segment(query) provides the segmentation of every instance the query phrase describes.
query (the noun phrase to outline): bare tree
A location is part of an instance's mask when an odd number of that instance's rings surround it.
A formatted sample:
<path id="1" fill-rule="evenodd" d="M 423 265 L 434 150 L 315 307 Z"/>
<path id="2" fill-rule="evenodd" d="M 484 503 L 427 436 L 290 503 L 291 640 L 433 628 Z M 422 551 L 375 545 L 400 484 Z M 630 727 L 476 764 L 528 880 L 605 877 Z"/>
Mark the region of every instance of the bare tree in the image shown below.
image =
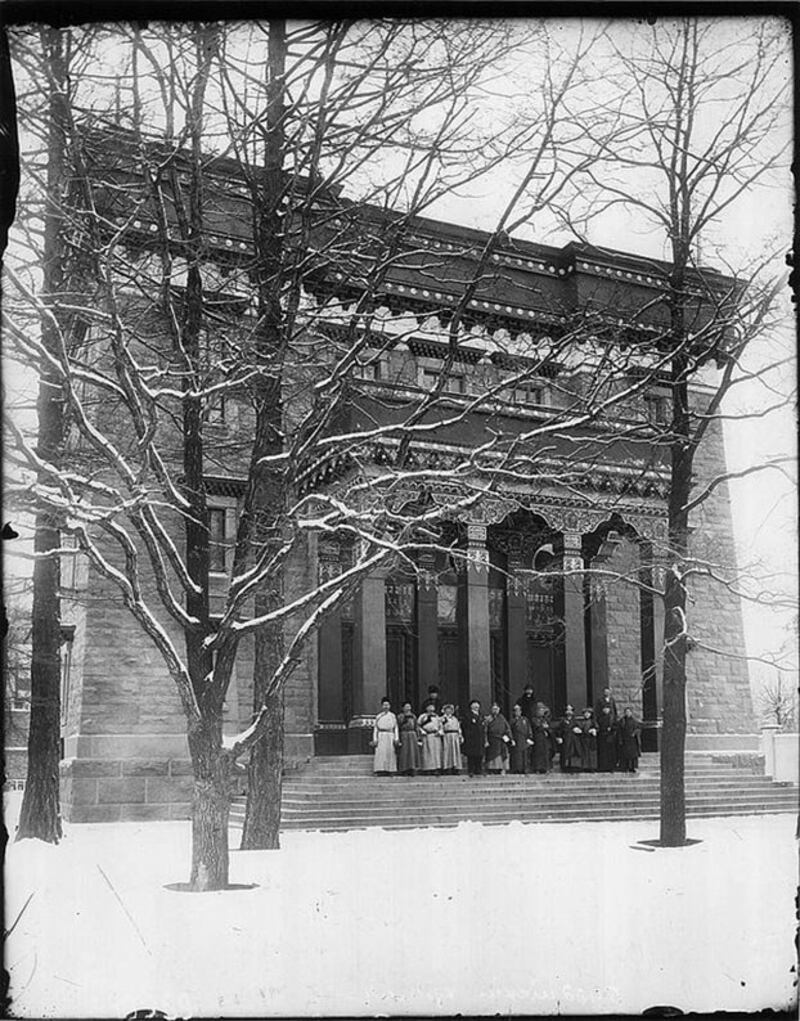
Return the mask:
<path id="1" fill-rule="evenodd" d="M 783 283 L 772 267 L 782 261 L 782 252 L 757 253 L 758 271 L 735 268 L 740 281 L 723 287 L 698 259 L 701 241 L 705 259 L 714 249 L 722 260 L 726 222 L 737 201 L 757 185 L 771 183 L 786 165 L 788 83 L 779 69 L 787 41 L 779 21 L 756 22 L 742 35 L 742 22 L 723 26 L 715 19 L 688 19 L 628 27 L 634 39 L 613 48 L 619 95 L 609 102 L 610 114 L 620 129 L 613 147 L 586 172 L 600 199 L 583 221 L 611 208 L 630 209 L 662 237 L 670 268 L 661 304 L 667 315 L 671 410 L 663 441 L 670 454 L 668 567 L 664 594 L 664 713 L 661 753 L 661 843 L 679 847 L 686 838 L 684 773 L 686 660 L 691 634 L 687 596 L 692 576 L 709 568 L 696 560 L 690 543 L 690 513 L 725 480 L 722 474 L 698 489 L 695 474 L 696 455 L 707 434 L 723 420 L 725 396 L 755 375 L 742 359 L 753 342 L 768 335 L 777 323 L 775 297 Z M 690 386 L 699 373 L 708 389 L 699 399 Z M 583 227 L 571 213 L 568 221 L 579 231 Z M 709 374 L 709 363 L 717 365 L 717 375 Z M 758 374 L 777 367 L 761 365 Z"/>
<path id="2" fill-rule="evenodd" d="M 353 370 L 375 356 L 375 314 L 389 271 L 403 260 L 435 273 L 442 260 L 417 247 L 417 217 L 431 200 L 500 161 L 501 145 L 470 136 L 469 94 L 499 55 L 487 59 L 486 27 L 389 23 L 370 27 L 333 24 L 294 29 L 276 22 L 253 30 L 266 46 L 266 77 L 250 77 L 260 55 L 235 80 L 221 33 L 212 26 L 144 32 L 123 30 L 130 56 L 132 131 L 120 133 L 86 121 L 86 100 L 70 108 L 70 175 L 77 185 L 72 217 L 93 289 L 75 297 L 87 338 L 76 352 L 56 320 L 52 348 L 30 335 L 12 315 L 7 327 L 23 357 L 41 359 L 63 389 L 74 439 L 68 468 L 36 451 L 12 422 L 21 467 L 41 474 L 30 495 L 49 510 L 60 508 L 64 528 L 96 572 L 118 588 L 127 606 L 163 656 L 183 704 L 195 776 L 191 886 L 216 889 L 227 883 L 227 817 L 234 761 L 269 734 L 262 772 L 257 753 L 251 767 L 254 791 L 268 791 L 250 811 L 252 841 L 276 843 L 280 780 L 281 691 L 310 633 L 361 577 L 388 558 L 406 559 L 435 542 L 436 507 L 404 512 L 392 497 L 402 481 L 423 486 L 426 474 L 404 466 L 407 435 L 431 431 L 416 407 L 389 426 L 336 428 L 353 395 Z M 246 450 L 246 486 L 221 618 L 212 622 L 209 607 L 209 520 L 205 478 L 216 456 L 205 439 L 211 406 L 223 399 L 240 402 L 256 440 Z M 403 456 L 368 486 L 353 486 L 350 500 L 302 493 L 301 474 L 319 460 L 357 458 L 366 441 L 402 437 Z M 351 567 L 300 596 L 286 597 L 281 572 L 312 530 L 347 536 L 357 546 Z M 239 645 L 256 636 L 255 710 L 250 728 L 230 741 L 222 738 L 222 707 Z M 214 279 L 208 224 L 220 216 L 244 219 L 246 233 L 226 232 L 246 254 L 227 263 L 228 273 Z M 161 101 L 162 141 L 149 141 L 139 127 L 154 99 Z M 45 302 L 19 273 L 10 274 L 20 302 L 45 315 Z M 433 395 L 443 394 L 461 336 L 457 307 L 450 347 Z M 484 271 L 503 220 L 464 286 L 463 309 Z M 233 158 L 209 157 L 203 146 L 220 124 Z M 368 203 L 345 200 L 336 190 L 354 179 L 368 180 Z M 374 154 L 402 156 L 401 168 L 366 175 Z M 335 274 L 349 276 L 355 298 L 329 297 Z M 226 89 L 212 91 L 209 72 L 215 59 Z M 451 474 L 466 479 L 477 462 L 469 456 Z M 470 506 L 486 488 L 466 486 L 463 505 Z M 448 409 L 444 421 L 462 421 L 470 408 Z M 253 278 L 252 305 L 240 288 L 245 274 Z M 378 341 L 379 352 L 397 344 L 397 330 Z M 237 105 L 244 127 L 234 132 L 231 112 Z M 186 644 L 183 656 L 173 636 L 176 624 Z M 309 290 L 328 297 L 310 305 Z M 181 522 L 182 542 L 174 540 L 175 522 Z"/>

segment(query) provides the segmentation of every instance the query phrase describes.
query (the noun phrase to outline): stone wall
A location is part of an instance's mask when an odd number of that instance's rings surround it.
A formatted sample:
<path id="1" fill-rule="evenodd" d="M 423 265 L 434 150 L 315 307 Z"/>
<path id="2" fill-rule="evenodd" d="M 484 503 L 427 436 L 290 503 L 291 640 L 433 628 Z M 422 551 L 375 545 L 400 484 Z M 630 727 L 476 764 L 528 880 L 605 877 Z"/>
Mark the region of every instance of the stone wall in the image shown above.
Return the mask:
<path id="1" fill-rule="evenodd" d="M 608 683 L 612 690 L 621 714 L 624 705 L 631 704 L 641 718 L 642 712 L 642 673 L 640 631 L 640 597 L 637 585 L 640 557 L 638 547 L 628 539 L 622 539 L 605 568 L 616 574 L 619 580 L 610 581 L 606 586 L 606 607 L 608 666 Z M 594 702 L 601 695 L 596 689 L 593 694 Z"/>
<path id="2" fill-rule="evenodd" d="M 757 731 L 751 697 L 740 599 L 736 594 L 737 569 L 728 486 L 724 482 L 691 513 L 691 552 L 697 559 L 698 573 L 693 574 L 689 584 L 690 600 L 687 613 L 689 633 L 695 645 L 687 658 L 687 700 L 689 731 L 698 734 L 753 734 Z M 725 470 L 725 453 L 720 423 L 713 423 L 695 457 L 696 492 Z"/>

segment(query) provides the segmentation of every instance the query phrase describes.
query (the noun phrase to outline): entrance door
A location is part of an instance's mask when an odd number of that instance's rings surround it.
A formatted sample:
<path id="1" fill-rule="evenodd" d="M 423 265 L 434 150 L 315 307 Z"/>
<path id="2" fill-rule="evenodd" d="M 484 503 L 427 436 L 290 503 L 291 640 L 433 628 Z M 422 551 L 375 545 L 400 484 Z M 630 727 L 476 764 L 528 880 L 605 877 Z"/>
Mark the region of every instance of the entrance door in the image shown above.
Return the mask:
<path id="1" fill-rule="evenodd" d="M 449 702 L 458 706 L 461 702 L 459 660 L 460 650 L 457 630 L 440 628 L 438 638 L 440 703 L 445 704 Z"/>
<path id="2" fill-rule="evenodd" d="M 390 699 L 393 711 L 397 712 L 406 700 L 412 701 L 412 708 L 416 708 L 415 674 L 413 662 L 414 658 L 413 638 L 408 629 L 401 625 L 388 625 L 386 632 L 386 657 L 387 697 Z"/>
<path id="3" fill-rule="evenodd" d="M 547 633 L 529 633 L 527 639 L 527 677 L 533 685 L 537 700 L 542 701 L 555 712 L 555 662 L 554 647 L 551 636 Z M 579 711 L 577 705 L 574 710 Z"/>

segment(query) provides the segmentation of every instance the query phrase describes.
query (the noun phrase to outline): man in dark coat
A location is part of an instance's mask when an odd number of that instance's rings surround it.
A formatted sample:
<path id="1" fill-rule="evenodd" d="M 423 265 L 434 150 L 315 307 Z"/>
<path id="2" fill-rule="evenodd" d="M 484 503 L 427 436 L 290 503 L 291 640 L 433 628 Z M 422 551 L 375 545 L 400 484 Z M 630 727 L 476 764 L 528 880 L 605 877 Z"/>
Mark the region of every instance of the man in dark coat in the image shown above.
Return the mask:
<path id="1" fill-rule="evenodd" d="M 633 710 L 627 706 L 619 723 L 618 734 L 620 765 L 625 772 L 636 772 L 638 765 L 638 759 L 641 753 L 641 745 L 640 741 L 641 727 L 640 723 L 633 715 Z"/>
<path id="2" fill-rule="evenodd" d="M 552 755 L 552 747 L 549 720 L 546 715 L 544 706 L 540 704 L 537 709 L 532 725 L 533 735 L 532 763 L 533 773 L 544 774 L 550 770 Z"/>
<path id="3" fill-rule="evenodd" d="M 611 711 L 611 715 L 615 724 L 618 719 L 618 714 L 616 702 L 612 695 L 610 687 L 604 687 L 601 698 L 596 701 L 594 708 L 595 719 L 599 721 L 605 707 L 609 707 Z"/>
<path id="4" fill-rule="evenodd" d="M 441 716 L 442 712 L 442 707 L 440 699 L 439 689 L 435 684 L 428 687 L 428 693 L 420 708 L 420 714 L 426 711 L 428 706 L 432 704 L 436 713 Z"/>
<path id="5" fill-rule="evenodd" d="M 528 683 L 525 687 L 524 692 L 518 699 L 516 704 L 520 706 L 523 716 L 531 722 L 535 719 L 537 702 L 532 684 Z"/>
<path id="6" fill-rule="evenodd" d="M 523 715 L 519 704 L 515 704 L 513 708 L 513 715 L 510 723 L 513 739 L 513 744 L 511 752 L 511 772 L 517 774 L 527 774 L 529 770 L 530 752 L 533 745 L 533 734 L 531 722 Z"/>
<path id="7" fill-rule="evenodd" d="M 581 730 L 578 720 L 575 716 L 573 706 L 568 704 L 566 707 L 565 712 L 558 725 L 556 740 L 560 751 L 560 760 L 561 770 L 567 773 L 580 768 L 581 751 L 579 741 Z"/>
<path id="8" fill-rule="evenodd" d="M 474 700 L 470 702 L 468 715 L 461 720 L 463 737 L 462 752 L 467 757 L 468 776 L 480 776 L 483 772 L 483 763 L 486 745 L 486 730 L 484 721 L 481 715 L 481 709 L 479 700 Z"/>
<path id="9" fill-rule="evenodd" d="M 597 748 L 598 770 L 602 772 L 612 772 L 616 766 L 617 754 L 617 722 L 612 713 L 610 704 L 603 704 L 597 719 L 598 732 L 597 739 Z"/>

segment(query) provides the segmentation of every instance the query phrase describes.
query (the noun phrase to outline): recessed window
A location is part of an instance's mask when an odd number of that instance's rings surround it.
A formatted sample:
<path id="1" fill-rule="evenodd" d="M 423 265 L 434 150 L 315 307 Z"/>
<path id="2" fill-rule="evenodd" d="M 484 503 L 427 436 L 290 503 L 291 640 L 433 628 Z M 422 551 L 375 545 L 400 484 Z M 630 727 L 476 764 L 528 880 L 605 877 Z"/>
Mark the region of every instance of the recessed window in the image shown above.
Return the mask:
<path id="1" fill-rule="evenodd" d="M 215 392 L 206 399 L 206 419 L 211 424 L 224 425 L 226 420 L 226 401 L 222 392 Z"/>
<path id="2" fill-rule="evenodd" d="M 466 394 L 466 379 L 463 373 L 455 372 L 451 369 L 446 376 L 443 389 L 444 392 L 454 394 Z M 438 385 L 441 375 L 441 370 L 427 367 L 421 367 L 419 381 L 421 387 L 427 391 L 431 390 Z"/>
<path id="3" fill-rule="evenodd" d="M 371 381 L 379 381 L 382 377 L 380 359 L 375 359 L 362 363 L 356 363 L 354 370 L 356 376 L 362 380 Z"/>
<path id="4" fill-rule="evenodd" d="M 227 516 L 225 508 L 210 508 L 209 513 L 209 570 L 213 572 L 222 573 L 226 572 L 226 552 L 228 536 L 227 531 Z"/>
<path id="5" fill-rule="evenodd" d="M 504 392 L 505 399 L 515 404 L 528 405 L 540 405 L 544 403 L 544 388 L 542 384 L 537 381 L 524 381 L 507 388 Z"/>
<path id="6" fill-rule="evenodd" d="M 648 394 L 645 398 L 645 404 L 648 420 L 651 424 L 662 426 L 667 424 L 669 420 L 670 406 L 670 401 L 668 396 L 664 394 Z"/>

